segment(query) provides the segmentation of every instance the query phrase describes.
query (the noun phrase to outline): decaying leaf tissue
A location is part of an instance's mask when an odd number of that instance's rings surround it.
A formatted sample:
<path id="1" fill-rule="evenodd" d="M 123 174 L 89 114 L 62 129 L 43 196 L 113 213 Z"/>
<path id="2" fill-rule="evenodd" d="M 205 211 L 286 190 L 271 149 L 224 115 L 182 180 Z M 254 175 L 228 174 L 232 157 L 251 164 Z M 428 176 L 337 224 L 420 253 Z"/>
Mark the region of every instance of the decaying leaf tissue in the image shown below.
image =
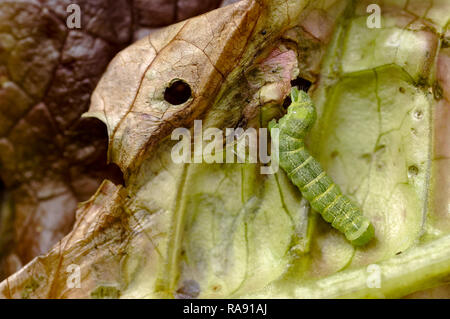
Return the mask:
<path id="1" fill-rule="evenodd" d="M 79 0 L 0 0 L 0 298 L 450 298 L 450 2 L 446 0 L 243 0 L 239 1 Z"/>

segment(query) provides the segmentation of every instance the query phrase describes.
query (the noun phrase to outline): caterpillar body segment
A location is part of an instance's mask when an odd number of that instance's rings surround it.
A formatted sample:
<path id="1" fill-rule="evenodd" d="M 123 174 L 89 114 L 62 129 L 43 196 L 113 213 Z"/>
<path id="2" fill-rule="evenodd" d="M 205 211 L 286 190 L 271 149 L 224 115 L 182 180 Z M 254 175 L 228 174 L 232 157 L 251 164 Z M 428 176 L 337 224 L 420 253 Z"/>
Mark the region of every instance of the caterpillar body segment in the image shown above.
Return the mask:
<path id="1" fill-rule="evenodd" d="M 312 101 L 306 93 L 292 87 L 291 96 L 292 102 L 288 109 L 287 114 L 276 123 L 275 121 L 269 122 L 269 129 L 279 128 L 279 162 L 281 167 L 287 174 L 289 178 L 299 189 L 315 211 L 319 212 L 325 221 L 344 234 L 351 243 L 358 246 L 367 244 L 374 237 L 374 228 L 368 219 L 364 217 L 360 208 L 347 197 L 325 172 L 317 160 L 311 156 L 304 144 L 304 138 L 315 122 L 316 114 Z"/>

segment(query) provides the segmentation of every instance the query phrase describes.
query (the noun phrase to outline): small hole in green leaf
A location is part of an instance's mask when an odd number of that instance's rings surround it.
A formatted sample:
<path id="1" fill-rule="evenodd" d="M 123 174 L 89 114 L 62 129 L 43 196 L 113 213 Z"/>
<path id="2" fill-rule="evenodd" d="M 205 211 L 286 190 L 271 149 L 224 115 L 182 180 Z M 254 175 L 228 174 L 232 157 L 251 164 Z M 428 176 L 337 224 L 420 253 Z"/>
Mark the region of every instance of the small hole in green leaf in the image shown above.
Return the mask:
<path id="1" fill-rule="evenodd" d="M 420 110 L 416 110 L 414 113 L 414 117 L 419 120 L 423 118 L 423 112 Z"/>
<path id="2" fill-rule="evenodd" d="M 408 171 L 408 177 L 410 178 L 414 177 L 418 175 L 419 171 L 418 167 L 414 165 L 410 165 L 412 166 L 409 166 Z"/>

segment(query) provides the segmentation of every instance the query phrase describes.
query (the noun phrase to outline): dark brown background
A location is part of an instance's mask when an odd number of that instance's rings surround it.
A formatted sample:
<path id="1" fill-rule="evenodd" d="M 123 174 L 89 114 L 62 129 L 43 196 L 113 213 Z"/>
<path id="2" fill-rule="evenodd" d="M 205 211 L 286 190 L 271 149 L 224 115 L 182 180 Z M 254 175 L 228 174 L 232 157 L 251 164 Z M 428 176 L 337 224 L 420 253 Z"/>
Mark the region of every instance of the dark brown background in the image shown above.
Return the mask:
<path id="1" fill-rule="evenodd" d="M 108 178 L 117 183 L 122 183 L 121 171 L 115 166 L 106 164 L 106 151 L 107 135 L 105 126 L 96 119 L 79 119 L 89 106 L 90 96 L 106 67 L 115 54 L 128 45 L 158 28 L 174 23 L 236 1 L 202 0 L 32 0 L 18 2 L 14 0 L 0 0 L 0 200 L 3 204 L 0 214 L 0 280 L 13 273 L 37 255 L 45 253 L 72 228 L 77 203 L 89 199 L 104 178 Z M 66 25 L 67 14 L 66 9 L 70 3 L 77 3 L 81 9 L 81 29 L 68 29 Z"/>

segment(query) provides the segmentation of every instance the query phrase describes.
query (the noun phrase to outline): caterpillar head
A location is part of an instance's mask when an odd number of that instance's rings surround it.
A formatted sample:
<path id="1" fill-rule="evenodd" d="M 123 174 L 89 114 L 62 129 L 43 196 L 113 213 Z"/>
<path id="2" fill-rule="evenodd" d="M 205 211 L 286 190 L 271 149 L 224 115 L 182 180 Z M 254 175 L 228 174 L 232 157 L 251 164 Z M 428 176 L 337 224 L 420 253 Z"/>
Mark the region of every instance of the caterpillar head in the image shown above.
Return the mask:
<path id="1" fill-rule="evenodd" d="M 292 102 L 288 109 L 288 115 L 290 119 L 296 119 L 301 121 L 307 126 L 305 131 L 309 130 L 313 124 L 316 118 L 316 113 L 315 108 L 311 99 L 307 93 L 303 91 L 299 91 L 295 86 L 291 90 L 291 98 Z"/>
<path id="2" fill-rule="evenodd" d="M 287 115 L 282 118 L 277 124 L 274 119 L 269 125 L 269 130 L 276 127 L 283 128 L 285 132 L 294 137 L 300 139 L 304 138 L 308 131 L 310 130 L 314 123 L 316 118 L 316 112 L 312 101 L 306 92 L 300 91 L 295 86 L 291 90 L 291 98 L 292 102 L 288 109 Z"/>

